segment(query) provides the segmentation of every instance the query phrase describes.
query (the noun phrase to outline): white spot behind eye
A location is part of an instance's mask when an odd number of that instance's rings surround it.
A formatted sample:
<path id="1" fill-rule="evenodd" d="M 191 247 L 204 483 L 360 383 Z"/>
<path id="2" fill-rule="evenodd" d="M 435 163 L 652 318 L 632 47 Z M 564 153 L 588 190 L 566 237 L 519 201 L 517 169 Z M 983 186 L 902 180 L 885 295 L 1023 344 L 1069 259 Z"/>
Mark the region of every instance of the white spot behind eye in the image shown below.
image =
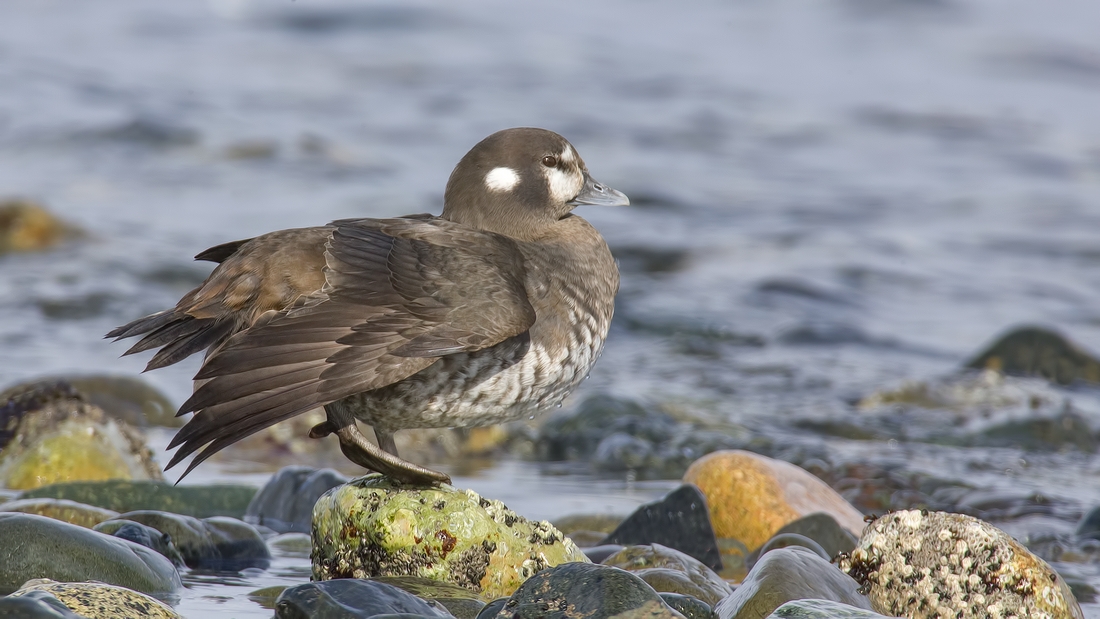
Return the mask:
<path id="1" fill-rule="evenodd" d="M 490 171 L 485 178 L 485 183 L 488 188 L 493 191 L 509 191 L 517 185 L 520 179 L 518 173 L 513 169 L 506 167 L 497 167 Z"/>
<path id="2" fill-rule="evenodd" d="M 548 184 L 548 188 L 552 198 L 557 202 L 565 203 L 573 199 L 580 191 L 583 185 L 583 176 L 574 170 L 564 171 L 557 168 L 543 169 Z"/>
<path id="3" fill-rule="evenodd" d="M 560 162 L 569 163 L 573 162 L 575 158 L 573 150 L 570 146 L 566 146 L 559 157 Z"/>

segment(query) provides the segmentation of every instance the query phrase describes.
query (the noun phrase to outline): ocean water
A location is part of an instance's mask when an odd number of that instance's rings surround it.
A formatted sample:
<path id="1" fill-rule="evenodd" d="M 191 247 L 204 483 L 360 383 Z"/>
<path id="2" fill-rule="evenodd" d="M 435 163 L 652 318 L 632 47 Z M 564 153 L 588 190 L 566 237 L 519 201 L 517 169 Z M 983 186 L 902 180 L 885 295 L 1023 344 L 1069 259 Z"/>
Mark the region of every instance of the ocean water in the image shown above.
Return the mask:
<path id="1" fill-rule="evenodd" d="M 1100 50 L 1095 34 L 1100 4 L 1079 0 L 1049 6 L 1021 0 L 889 0 L 630 2 L 522 4 L 485 0 L 464 3 L 218 0 L 178 3 L 7 0 L 0 24 L 0 195 L 31 197 L 88 232 L 89 238 L 50 252 L 0 256 L 0 386 L 48 374 L 100 372 L 138 374 L 147 358 L 117 358 L 124 348 L 101 339 L 114 326 L 171 305 L 210 270 L 189 258 L 208 246 L 281 228 L 316 225 L 340 218 L 440 211 L 446 175 L 471 145 L 501 127 L 541 125 L 570 138 L 596 178 L 630 195 L 632 207 L 579 209 L 605 236 L 622 264 L 623 284 L 606 353 L 576 397 L 601 392 L 665 402 L 751 428 L 765 435 L 828 450 L 836 460 L 877 460 L 1007 493 L 1040 492 L 1067 507 L 1059 518 L 1014 523 L 1008 530 L 1020 536 L 1072 530 L 1074 516 L 1100 503 L 1099 462 L 1089 453 L 845 439 L 807 429 L 834 420 L 862 423 L 853 401 L 876 390 L 947 376 L 1008 327 L 1034 323 L 1059 330 L 1086 348 L 1100 352 Z M 584 475 L 549 476 L 533 463 L 506 461 L 459 480 L 537 519 L 591 510 L 623 512 L 671 487 Z M 195 584 L 180 607 L 193 616 L 270 616 L 242 595 L 251 588 L 304 579 L 305 559 L 287 558 L 270 571 Z M 146 376 L 178 402 L 188 395 L 197 359 Z M 1052 389 L 1097 433 L 1100 399 L 1091 388 Z M 1074 562 L 1076 579 L 1100 587 L 1097 563 Z M 196 481 L 257 479 L 213 467 Z"/>

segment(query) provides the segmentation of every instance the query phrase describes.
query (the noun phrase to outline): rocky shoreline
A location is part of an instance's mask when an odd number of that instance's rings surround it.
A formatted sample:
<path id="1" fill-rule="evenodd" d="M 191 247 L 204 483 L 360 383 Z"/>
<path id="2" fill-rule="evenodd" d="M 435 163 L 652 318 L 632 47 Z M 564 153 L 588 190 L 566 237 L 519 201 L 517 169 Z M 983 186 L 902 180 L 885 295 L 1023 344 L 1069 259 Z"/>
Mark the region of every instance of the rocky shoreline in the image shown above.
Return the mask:
<path id="1" fill-rule="evenodd" d="M 1084 619 L 1074 592 L 1092 596 L 1089 586 L 1060 573 L 1043 558 L 1069 557 L 1087 563 L 1100 533 L 1100 509 L 1080 515 L 1075 535 L 1018 541 L 991 521 L 1010 512 L 1065 516 L 1066 507 L 1038 496 L 1027 501 L 985 494 L 978 488 L 869 463 L 827 464 L 812 452 L 800 452 L 741 428 L 640 403 L 599 395 L 533 429 L 525 427 L 431 437 L 425 455 L 442 445 L 463 454 L 503 451 L 548 460 L 589 462 L 595 471 L 630 471 L 639 477 L 680 477 L 683 485 L 628 515 L 580 514 L 551 522 L 530 520 L 496 500 L 455 486 L 409 487 L 374 474 L 352 479 L 330 469 L 288 465 L 262 486 L 174 486 L 163 481 L 136 421 L 104 409 L 140 410 L 149 393 L 111 380 L 84 379 L 82 383 L 49 380 L 6 391 L 0 411 L 0 471 L 5 489 L 0 509 L 0 617 L 176 617 L 184 575 L 257 573 L 270 569 L 274 556 L 291 551 L 310 560 L 311 573 L 297 584 L 252 591 L 247 597 L 282 618 L 375 617 L 673 617 L 729 619 L 879 617 L 1033 617 Z M 957 411 L 978 401 L 1012 407 L 1021 385 L 1004 376 L 978 373 L 938 385 L 910 386 L 866 396 L 858 403 L 873 428 L 877 413 L 900 406 L 934 406 Z M 1063 363 L 1055 374 L 1015 352 L 977 356 L 975 371 L 1048 371 L 1051 380 L 1072 374 Z M 55 467 L 53 461 L 72 456 L 81 466 Z M 1025 405 L 1040 411 L 1047 404 L 1033 398 Z"/>

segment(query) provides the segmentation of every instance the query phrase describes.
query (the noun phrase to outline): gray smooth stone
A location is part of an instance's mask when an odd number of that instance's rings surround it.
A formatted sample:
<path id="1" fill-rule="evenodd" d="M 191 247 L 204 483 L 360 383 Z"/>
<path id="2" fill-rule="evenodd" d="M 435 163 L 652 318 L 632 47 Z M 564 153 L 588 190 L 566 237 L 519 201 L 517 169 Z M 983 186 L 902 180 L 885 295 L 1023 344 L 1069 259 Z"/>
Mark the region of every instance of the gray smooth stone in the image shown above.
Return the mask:
<path id="1" fill-rule="evenodd" d="M 872 610 L 868 599 L 859 592 L 859 583 L 811 550 L 798 546 L 793 546 L 774 550 L 763 555 L 734 593 L 719 603 L 714 610 L 719 619 L 764 619 L 783 604 L 794 600 L 805 599 L 825 599 L 850 605 L 861 609 Z"/>
<path id="2" fill-rule="evenodd" d="M 872 611 L 859 609 L 849 605 L 825 600 L 806 599 L 789 602 L 776 609 L 767 619 L 889 619 L 882 615 Z"/>
<path id="3" fill-rule="evenodd" d="M 47 578 L 61 582 L 80 582 L 93 580 L 116 585 L 154 595 L 163 595 L 178 590 L 182 585 L 176 567 L 161 554 L 138 544 L 42 516 L 18 513 L 0 513 L 0 595 L 10 594 L 30 579 Z"/>
<path id="4" fill-rule="evenodd" d="M 319 497 L 332 488 L 347 482 L 349 478 L 331 469 L 316 469 L 304 466 L 288 466 L 281 469 L 256 493 L 246 510 L 243 520 L 249 524 L 265 526 L 279 533 L 295 532 L 310 533 L 313 507 Z"/>

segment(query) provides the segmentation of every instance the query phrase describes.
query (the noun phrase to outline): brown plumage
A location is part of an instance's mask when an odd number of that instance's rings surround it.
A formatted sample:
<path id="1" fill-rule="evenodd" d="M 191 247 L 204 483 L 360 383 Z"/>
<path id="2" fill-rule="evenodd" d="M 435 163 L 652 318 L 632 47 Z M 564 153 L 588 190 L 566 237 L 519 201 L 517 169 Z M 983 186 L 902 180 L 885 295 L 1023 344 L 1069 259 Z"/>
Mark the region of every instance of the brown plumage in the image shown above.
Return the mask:
<path id="1" fill-rule="evenodd" d="M 501 131 L 482 141 L 461 160 L 449 179 L 442 216 L 339 220 L 323 227 L 285 230 L 209 248 L 195 258 L 220 263 L 205 282 L 182 298 L 175 308 L 144 317 L 110 332 L 107 337 L 145 336 L 125 354 L 160 348 L 147 369 L 165 366 L 205 349 L 208 356 L 196 377 L 199 386 L 178 413 L 196 412 L 169 445 L 178 448 L 168 468 L 207 444 L 183 475 L 220 449 L 277 422 L 324 405 L 328 418 L 310 436 L 338 434 L 343 452 L 355 462 L 409 482 L 442 482 L 446 476 L 399 459 L 391 434 L 401 428 L 485 425 L 536 413 L 560 401 L 586 375 L 604 345 L 619 275 L 604 240 L 588 223 L 570 212 L 578 204 L 625 204 L 625 196 L 592 180 L 577 152 L 561 136 L 545 130 L 524 128 Z M 374 426 L 381 450 L 366 441 L 355 426 L 355 418 Z"/>

